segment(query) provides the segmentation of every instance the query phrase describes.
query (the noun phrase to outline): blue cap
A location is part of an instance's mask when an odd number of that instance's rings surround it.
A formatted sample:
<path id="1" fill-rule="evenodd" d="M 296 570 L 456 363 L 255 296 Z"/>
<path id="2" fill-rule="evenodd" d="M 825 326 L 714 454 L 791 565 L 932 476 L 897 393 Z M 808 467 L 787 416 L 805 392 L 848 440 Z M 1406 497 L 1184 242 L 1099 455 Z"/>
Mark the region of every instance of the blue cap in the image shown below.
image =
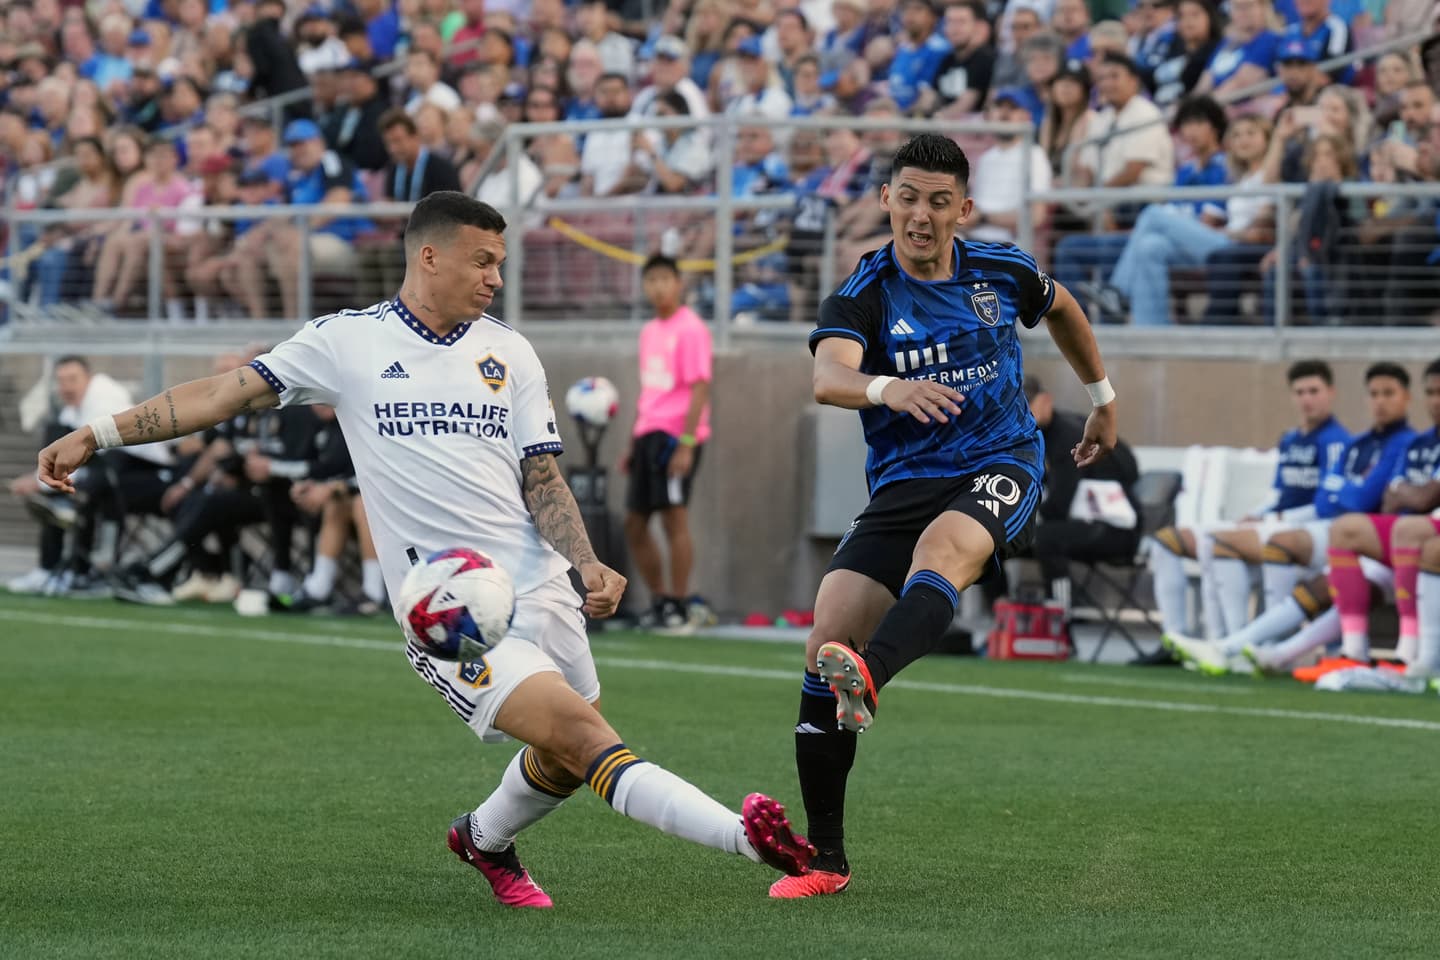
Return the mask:
<path id="1" fill-rule="evenodd" d="M 127 42 L 128 46 L 147 47 L 151 44 L 151 39 L 148 33 L 142 29 L 135 29 L 130 34 Z"/>
<path id="2" fill-rule="evenodd" d="M 314 121 L 307 119 L 297 119 L 289 122 L 283 132 L 283 144 L 289 146 L 312 139 L 322 138 L 322 132 Z"/>
<path id="3" fill-rule="evenodd" d="M 755 57 L 757 58 L 762 56 L 762 44 L 761 39 L 757 36 L 752 36 L 744 39 L 737 45 L 737 53 L 742 56 Z"/>
<path id="4" fill-rule="evenodd" d="M 1007 86 L 999 90 L 992 95 L 991 101 L 992 105 L 1007 102 L 1023 107 L 1028 107 L 1029 98 L 1023 88 L 1016 86 Z"/>
<path id="5" fill-rule="evenodd" d="M 830 70 L 821 73 L 818 80 L 820 89 L 824 91 L 831 91 L 837 87 L 840 77 L 840 71 L 836 70 Z"/>
<path id="6" fill-rule="evenodd" d="M 1320 60 L 1319 52 L 1314 42 L 1301 36 L 1292 34 L 1285 38 L 1277 51 L 1275 59 L 1277 63 L 1283 63 L 1289 61 L 1301 61 L 1314 64 Z"/>

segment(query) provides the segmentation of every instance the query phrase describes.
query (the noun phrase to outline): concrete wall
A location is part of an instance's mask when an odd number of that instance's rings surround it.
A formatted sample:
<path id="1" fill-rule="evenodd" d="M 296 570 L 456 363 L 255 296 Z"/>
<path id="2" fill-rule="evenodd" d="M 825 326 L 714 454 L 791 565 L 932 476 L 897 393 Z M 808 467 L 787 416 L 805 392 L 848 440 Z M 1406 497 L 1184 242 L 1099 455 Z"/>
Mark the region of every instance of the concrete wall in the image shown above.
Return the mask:
<path id="1" fill-rule="evenodd" d="M 814 590 L 834 542 L 815 541 L 804 534 L 808 509 L 809 452 L 803 424 L 810 401 L 810 358 L 799 340 L 774 340 L 717 356 L 713 440 L 706 451 L 694 498 L 694 524 L 697 542 L 696 586 L 730 613 L 812 606 Z M 1132 444 L 1157 445 L 1217 444 L 1267 446 L 1292 423 L 1282 361 L 1148 359 L 1126 356 L 1111 360 L 1108 370 L 1121 398 L 1122 433 Z M 638 390 L 633 332 L 584 342 L 550 340 L 538 325 L 531 329 L 558 402 L 569 384 L 584 375 L 603 375 L 613 380 L 623 394 L 622 415 L 604 439 L 600 458 L 613 468 L 633 419 L 628 409 Z M 1062 405 L 1082 408 L 1089 402 L 1064 363 L 1043 347 L 1034 349 L 1028 367 L 1053 389 Z M 1362 376 L 1368 361 L 1335 362 L 1340 393 L 1338 412 L 1352 430 L 1367 422 Z M 23 391 L 39 373 L 36 357 L 0 356 L 0 379 Z M 164 364 L 164 377 L 171 382 L 208 373 L 208 360 L 170 357 Z M 95 361 L 98 368 L 133 381 L 143 376 L 143 360 L 132 356 Z M 1427 423 L 1419 375 L 1428 355 L 1406 365 L 1417 379 L 1412 422 Z M 569 458 L 582 457 L 576 433 L 561 417 Z M 622 509 L 624 484 L 612 482 L 609 501 L 616 511 Z M 6 431 L 16 430 L 12 406 L 0 421 Z M 5 464 L 7 475 L 29 468 L 29 463 Z"/>

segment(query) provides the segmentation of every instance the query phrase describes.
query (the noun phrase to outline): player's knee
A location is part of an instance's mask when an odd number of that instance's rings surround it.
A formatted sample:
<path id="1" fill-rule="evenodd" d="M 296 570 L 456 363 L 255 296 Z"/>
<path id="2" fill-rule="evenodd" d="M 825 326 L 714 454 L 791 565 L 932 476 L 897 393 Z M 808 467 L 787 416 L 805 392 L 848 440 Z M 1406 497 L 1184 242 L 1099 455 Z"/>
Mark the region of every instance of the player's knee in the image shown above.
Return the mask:
<path id="1" fill-rule="evenodd" d="M 1155 542 L 1165 550 L 1177 556 L 1185 556 L 1185 545 L 1182 532 L 1179 528 L 1171 526 L 1160 529 L 1154 535 Z"/>
<path id="2" fill-rule="evenodd" d="M 1409 516 L 1398 519 L 1391 531 L 1391 549 L 1417 550 L 1428 541 L 1436 536 L 1435 526 L 1428 516 Z"/>
<path id="3" fill-rule="evenodd" d="M 1267 564 L 1290 565 L 1304 565 L 1305 559 L 1313 550 L 1308 535 L 1294 532 L 1283 532 L 1275 535 L 1262 548 L 1262 562 Z"/>
<path id="4" fill-rule="evenodd" d="M 1336 548 L 1346 550 L 1356 550 L 1361 544 L 1367 527 L 1371 526 L 1369 519 L 1362 514 L 1347 514 L 1335 520 L 1331 527 L 1331 545 Z"/>
<path id="5" fill-rule="evenodd" d="M 1312 619 L 1332 604 L 1328 580 L 1323 574 L 1296 585 L 1292 592 L 1292 598 L 1298 603 L 1308 619 Z"/>

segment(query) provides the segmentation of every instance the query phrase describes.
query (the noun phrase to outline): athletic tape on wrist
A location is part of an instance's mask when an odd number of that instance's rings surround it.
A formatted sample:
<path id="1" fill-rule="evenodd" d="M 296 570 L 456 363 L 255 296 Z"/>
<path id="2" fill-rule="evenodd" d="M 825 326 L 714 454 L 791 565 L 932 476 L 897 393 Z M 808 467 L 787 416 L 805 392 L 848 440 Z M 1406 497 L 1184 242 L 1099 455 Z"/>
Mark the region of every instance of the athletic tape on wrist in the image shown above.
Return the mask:
<path id="1" fill-rule="evenodd" d="M 113 416 L 106 415 L 95 418 L 89 424 L 95 439 L 97 449 L 103 449 L 122 446 L 123 442 Z"/>
<path id="2" fill-rule="evenodd" d="M 1091 399 L 1094 407 L 1103 406 L 1113 401 L 1116 397 L 1116 393 L 1112 386 L 1108 377 L 1095 383 L 1085 384 L 1085 388 Z"/>
<path id="3" fill-rule="evenodd" d="M 891 376 L 877 376 L 870 381 L 866 389 L 866 397 L 872 405 L 878 406 L 883 405 L 883 391 L 887 385 L 898 378 Z"/>

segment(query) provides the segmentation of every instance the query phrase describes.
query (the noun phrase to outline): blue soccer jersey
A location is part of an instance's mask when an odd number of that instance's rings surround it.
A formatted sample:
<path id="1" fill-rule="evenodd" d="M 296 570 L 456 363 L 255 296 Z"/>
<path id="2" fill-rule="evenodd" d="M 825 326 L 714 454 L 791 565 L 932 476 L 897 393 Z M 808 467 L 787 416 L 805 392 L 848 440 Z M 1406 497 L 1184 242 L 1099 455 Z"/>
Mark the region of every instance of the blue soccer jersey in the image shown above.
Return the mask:
<path id="1" fill-rule="evenodd" d="M 1320 487 L 1322 478 L 1333 471 L 1350 441 L 1350 435 L 1339 421 L 1332 417 L 1310 432 L 1294 429 L 1283 435 L 1278 446 L 1279 459 L 1274 482 L 1276 497 L 1272 510 L 1285 511 L 1313 505 Z"/>
<path id="2" fill-rule="evenodd" d="M 1404 460 L 1407 449 L 1415 437 L 1415 433 L 1404 420 L 1379 429 L 1373 429 L 1352 439 L 1332 472 L 1325 477 L 1315 500 L 1317 516 L 1322 519 L 1331 519 L 1345 513 L 1378 513 L 1384 491 Z"/>
<path id="3" fill-rule="evenodd" d="M 1033 327 L 1054 303 L 1054 285 L 1029 255 L 1008 244 L 955 241 L 956 272 L 949 280 L 919 281 L 905 274 L 894 257 L 893 243 L 866 255 L 845 283 L 822 303 L 818 328 L 809 336 L 812 353 L 820 340 L 838 336 L 856 341 L 864 348 L 860 371 L 867 374 L 934 380 L 963 393 L 960 416 L 945 424 L 925 424 L 881 405 L 860 410 L 868 450 L 867 477 L 872 495 L 884 485 L 904 479 L 959 477 L 995 463 L 1017 463 L 1039 481 L 1043 476 L 1043 444 L 1022 390 L 1022 352 L 1015 324 Z"/>
<path id="4" fill-rule="evenodd" d="M 1398 466 L 1393 482 L 1398 482 L 1416 486 L 1422 486 L 1438 478 L 1437 473 L 1440 469 L 1440 428 L 1433 428 L 1417 435 L 1411 442 Z"/>

